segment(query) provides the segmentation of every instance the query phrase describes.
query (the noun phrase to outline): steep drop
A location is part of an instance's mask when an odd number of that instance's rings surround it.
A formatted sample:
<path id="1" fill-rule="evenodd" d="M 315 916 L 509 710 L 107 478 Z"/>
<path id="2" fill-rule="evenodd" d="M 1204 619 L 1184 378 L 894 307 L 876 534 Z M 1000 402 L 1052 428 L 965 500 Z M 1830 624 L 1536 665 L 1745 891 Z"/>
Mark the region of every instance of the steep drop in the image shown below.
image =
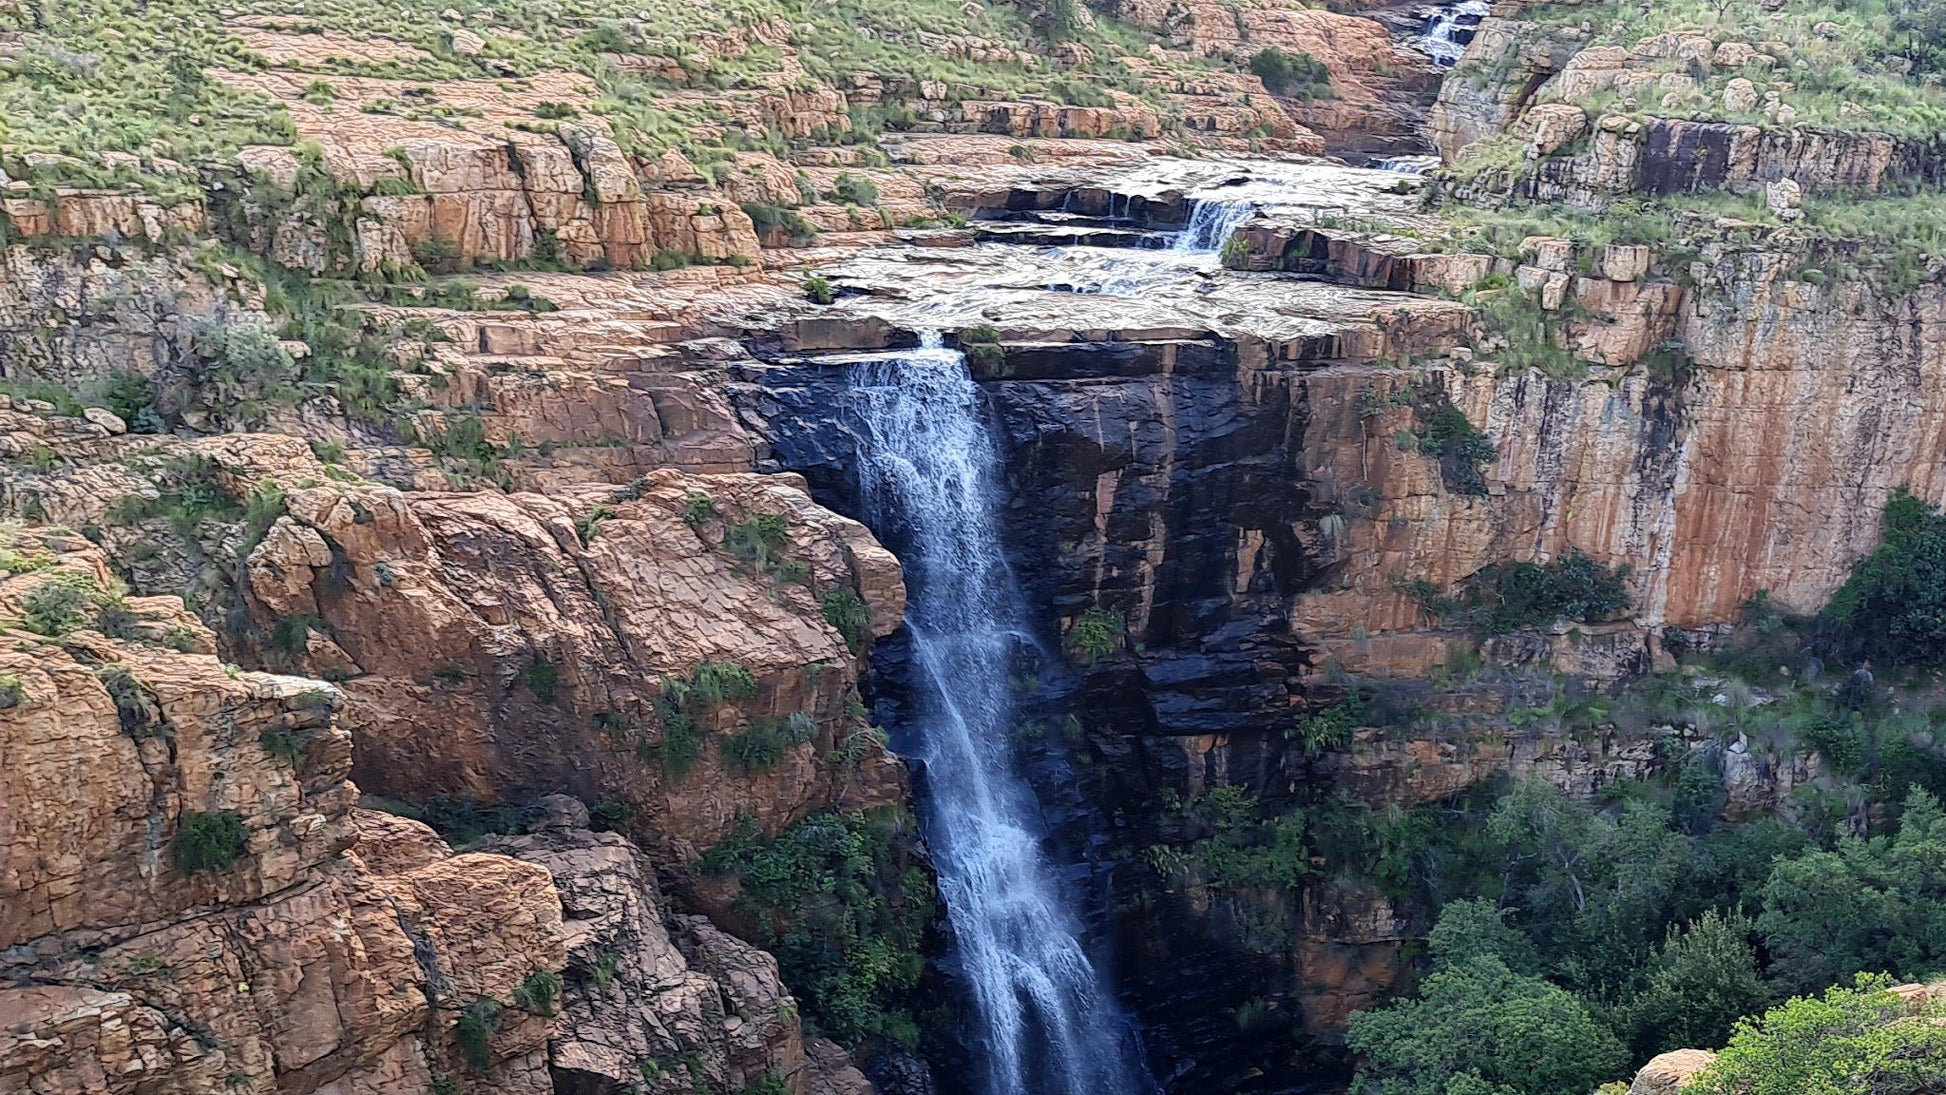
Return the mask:
<path id="1" fill-rule="evenodd" d="M 918 351 L 853 367 L 849 395 L 859 426 L 861 494 L 871 522 L 890 541 L 906 565 L 910 595 L 906 618 L 912 655 L 910 732 L 925 773 L 927 831 L 978 1022 L 983 1089 L 991 1095 L 1135 1095 L 1155 1090 L 1139 1060 L 1131 1025 L 1104 986 L 1079 939 L 1079 924 L 1040 854 L 1039 810 L 1029 788 L 1012 766 L 1010 671 L 1018 653 L 1036 646 L 999 539 L 996 448 L 984 425 L 977 391 L 962 356 L 929 334 Z"/>

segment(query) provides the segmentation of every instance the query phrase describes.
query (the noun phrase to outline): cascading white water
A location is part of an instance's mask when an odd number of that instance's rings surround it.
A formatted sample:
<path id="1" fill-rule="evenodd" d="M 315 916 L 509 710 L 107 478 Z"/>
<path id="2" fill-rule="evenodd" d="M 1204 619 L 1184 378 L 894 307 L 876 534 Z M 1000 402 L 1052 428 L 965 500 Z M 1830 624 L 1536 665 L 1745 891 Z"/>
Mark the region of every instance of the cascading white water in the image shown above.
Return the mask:
<path id="1" fill-rule="evenodd" d="M 1459 62 L 1479 25 L 1491 8 L 1487 0 L 1462 0 L 1438 9 L 1429 19 L 1425 30 L 1416 41 L 1416 45 L 1439 65 L 1451 67 Z"/>
<path id="2" fill-rule="evenodd" d="M 1036 800 L 1012 764 L 1010 671 L 1018 648 L 1034 642 L 1026 629 L 1024 604 L 1002 551 L 997 523 L 999 456 L 983 421 L 978 393 L 962 356 L 929 334 L 918 351 L 853 366 L 849 394 L 860 429 L 858 464 L 867 516 L 898 551 L 906 567 L 912 727 L 925 774 L 927 834 L 979 1025 L 987 1095 L 1133 1095 L 1154 1090 L 1135 1053 L 1132 1027 L 1104 986 L 1079 939 L 1080 927 L 1041 857 Z"/>
<path id="3" fill-rule="evenodd" d="M 1173 242 L 1171 249 L 1177 253 L 1200 254 L 1219 254 L 1233 231 L 1257 211 L 1255 203 L 1238 201 L 1200 200 L 1194 203 L 1189 222 Z"/>
<path id="4" fill-rule="evenodd" d="M 1147 250 L 1105 251 L 1094 260 L 1099 279 L 1084 291 L 1113 296 L 1140 296 L 1148 288 L 1162 282 L 1178 282 L 1220 265 L 1222 249 L 1236 228 L 1258 211 L 1257 202 L 1237 200 L 1196 200 L 1188 221 L 1161 252 Z"/>

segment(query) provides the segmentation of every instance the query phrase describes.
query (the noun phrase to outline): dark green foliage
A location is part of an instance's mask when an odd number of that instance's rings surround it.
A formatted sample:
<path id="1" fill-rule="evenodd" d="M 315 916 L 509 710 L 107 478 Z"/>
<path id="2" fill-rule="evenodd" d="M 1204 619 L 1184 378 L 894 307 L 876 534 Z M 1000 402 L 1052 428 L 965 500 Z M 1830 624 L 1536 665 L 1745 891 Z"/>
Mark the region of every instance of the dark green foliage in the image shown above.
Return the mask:
<path id="1" fill-rule="evenodd" d="M 273 330 L 254 323 L 229 324 L 211 317 L 191 321 L 190 338 L 192 369 L 191 380 L 197 401 L 222 423 L 248 428 L 262 424 L 270 406 L 293 403 L 298 396 L 299 367 Z"/>
<path id="2" fill-rule="evenodd" d="M 279 617 L 272 627 L 270 635 L 270 644 L 273 649 L 288 654 L 302 654 L 307 648 L 311 634 L 315 631 L 322 632 L 327 628 L 322 618 L 307 614 L 294 614 L 287 616 Z"/>
<path id="3" fill-rule="evenodd" d="M 300 768 L 305 748 L 314 737 L 316 732 L 308 729 L 293 729 L 275 728 L 263 732 L 259 740 L 266 753 L 283 761 L 295 770 Z"/>
<path id="4" fill-rule="evenodd" d="M 686 494 L 683 515 L 683 520 L 692 527 L 696 527 L 717 516 L 712 499 L 703 492 L 692 490 Z"/>
<path id="5" fill-rule="evenodd" d="M 814 241 L 817 235 L 815 228 L 793 209 L 766 203 L 744 203 L 741 208 L 750 217 L 757 232 L 763 235 L 778 233 L 784 235 L 795 246 L 804 246 Z M 826 300 L 817 303 L 830 303 Z"/>
<path id="6" fill-rule="evenodd" d="M 128 605 L 124 597 L 117 595 L 102 595 L 95 598 L 96 610 L 94 624 L 95 630 L 108 637 L 124 639 L 138 638 L 140 618 Z"/>
<path id="7" fill-rule="evenodd" d="M 535 812 L 529 807 L 507 802 L 491 803 L 460 795 L 437 795 L 426 801 L 418 810 L 408 813 L 434 828 L 455 848 L 471 844 L 489 835 L 511 835 L 523 832 Z"/>
<path id="8" fill-rule="evenodd" d="M 1710 910 L 1683 930 L 1671 927 L 1649 970 L 1645 989 L 1626 1007 L 1634 1035 L 1632 1047 L 1638 1060 L 1683 1047 L 1714 1047 L 1724 1044 L 1738 1019 L 1759 1011 L 1770 1001 L 1770 993 L 1759 976 L 1755 954 L 1749 941 L 1754 925 L 1746 918 Z"/>
<path id="9" fill-rule="evenodd" d="M 260 543 L 272 525 L 287 512 L 287 500 L 284 492 L 274 480 L 265 479 L 252 488 L 243 503 L 244 534 L 238 550 L 239 555 L 246 555 Z"/>
<path id="10" fill-rule="evenodd" d="M 1542 565 L 1534 562 L 1500 563 L 1484 568 L 1462 581 L 1458 596 L 1445 596 L 1427 582 L 1407 583 L 1407 589 L 1428 611 L 1450 623 L 1468 624 L 1483 636 L 1503 634 L 1529 627 L 1543 627 L 1560 620 L 1593 622 L 1612 617 L 1629 607 L 1626 584 L 1631 568 L 1609 569 L 1572 548 L 1558 559 Z"/>
<path id="11" fill-rule="evenodd" d="M 1761 892 L 1763 910 L 1756 923 L 1772 959 L 1771 974 L 1792 991 L 1814 990 L 1860 970 L 1912 977 L 1946 966 L 1946 815 L 1931 794 L 1916 790 L 1911 796 L 1896 834 L 1844 839 L 1832 850 L 1817 850 L 1777 862 Z"/>
<path id="12" fill-rule="evenodd" d="M 792 1089 L 781 1073 L 773 1069 L 765 1072 L 752 1082 L 740 1089 L 737 1095 L 791 1095 Z"/>
<path id="13" fill-rule="evenodd" d="M 170 843 L 171 860 L 176 868 L 185 873 L 226 870 L 246 852 L 248 840 L 248 832 L 239 813 L 231 809 L 213 812 L 185 811 L 179 818 L 176 832 Z"/>
<path id="14" fill-rule="evenodd" d="M 22 600 L 23 622 L 28 630 L 46 636 L 57 637 L 86 623 L 87 594 L 73 584 L 57 579 L 45 582 L 32 591 Z"/>
<path id="15" fill-rule="evenodd" d="M 840 203 L 865 207 L 877 206 L 879 194 L 875 183 L 870 178 L 854 175 L 849 172 L 841 172 L 834 182 L 832 194 Z"/>
<path id="16" fill-rule="evenodd" d="M 860 652 L 869 641 L 871 616 L 869 607 L 853 588 L 841 585 L 829 591 L 821 599 L 823 613 L 828 623 L 837 630 L 854 653 Z"/>
<path id="17" fill-rule="evenodd" d="M 1355 693 L 1346 700 L 1318 711 L 1299 714 L 1290 729 L 1286 731 L 1286 738 L 1302 742 L 1306 756 L 1316 757 L 1342 747 L 1349 742 L 1352 733 L 1361 723 L 1364 711 L 1362 698 Z"/>
<path id="18" fill-rule="evenodd" d="M 27 699 L 24 684 L 16 674 L 8 673 L 0 673 L 0 710 L 8 710 L 22 705 Z"/>
<path id="19" fill-rule="evenodd" d="M 1300 99 L 1333 98 L 1328 67 L 1307 53 L 1300 51 L 1288 52 L 1275 46 L 1257 52 L 1250 60 L 1250 69 L 1272 94 Z"/>
<path id="20" fill-rule="evenodd" d="M 1530 976 L 1541 972 L 1543 964 L 1538 950 L 1527 936 L 1507 923 L 1507 913 L 1485 898 L 1451 902 L 1442 908 L 1438 919 L 1428 936 L 1428 951 L 1437 963 L 1450 963 L 1481 956 L 1492 956 L 1517 975 Z"/>
<path id="21" fill-rule="evenodd" d="M 557 694 L 558 673 L 555 666 L 540 654 L 536 654 L 533 659 L 519 674 L 519 680 L 534 696 L 541 703 L 550 704 L 555 701 Z"/>
<path id="22" fill-rule="evenodd" d="M 615 514 L 611 506 L 604 504 L 597 504 L 587 513 L 575 518 L 575 527 L 578 537 L 584 545 L 592 543 L 598 535 L 601 523 Z"/>
<path id="23" fill-rule="evenodd" d="M 155 391 L 149 378 L 141 373 L 130 370 L 118 370 L 108 376 L 102 399 L 106 407 L 127 423 L 133 432 L 160 432 L 149 427 L 154 418 Z"/>
<path id="24" fill-rule="evenodd" d="M 1352 1091 L 1362 1095 L 1583 1095 L 1599 1084 L 1622 1074 L 1628 1062 L 1623 1047 L 1576 996 L 1538 977 L 1519 975 L 1491 954 L 1441 959 L 1422 985 L 1417 998 L 1352 1016 L 1347 1045 L 1365 1058 Z"/>
<path id="25" fill-rule="evenodd" d="M 766 574 L 777 574 L 783 561 L 783 553 L 789 542 L 790 521 L 785 516 L 776 514 L 762 514 L 728 527 L 725 532 L 724 545 L 731 553 Z"/>
<path id="26" fill-rule="evenodd" d="M 796 712 L 782 720 L 750 719 L 748 728 L 741 733 L 722 740 L 721 747 L 727 767 L 733 772 L 746 775 L 764 772 L 773 767 L 786 750 L 796 745 L 815 740 L 818 726 L 809 712 Z"/>
<path id="27" fill-rule="evenodd" d="M 803 288 L 806 298 L 814 303 L 822 305 L 830 305 L 835 299 L 835 293 L 828 279 L 818 275 L 810 275 L 803 281 Z"/>
<path id="28" fill-rule="evenodd" d="M 1097 606 L 1089 609 L 1074 623 L 1067 638 L 1067 646 L 1075 656 L 1090 665 L 1120 648 L 1126 629 L 1125 619 L 1121 612 L 1109 610 Z"/>
<path id="29" fill-rule="evenodd" d="M 1442 478 L 1448 489 L 1467 495 L 1485 495 L 1486 487 L 1481 468 L 1496 458 L 1497 450 L 1493 442 L 1453 405 L 1443 389 L 1433 384 L 1423 384 L 1413 390 L 1411 403 L 1418 426 L 1417 436 L 1420 450 L 1436 457 L 1440 463 Z"/>
<path id="30" fill-rule="evenodd" d="M 767 948 L 777 955 L 786 980 L 803 1003 L 807 1017 L 823 1032 L 849 1046 L 875 1035 L 910 1047 L 917 1034 L 908 1009 L 925 964 L 921 950 L 935 906 L 931 880 L 907 851 L 911 819 L 899 814 L 830 813 L 811 816 L 774 839 L 766 839 L 751 822 L 702 860 L 705 871 L 738 873 L 742 884 L 741 905 L 761 925 Z"/>
<path id="31" fill-rule="evenodd" d="M 1905 1000 L 1889 991 L 1890 979 L 1861 973 L 1851 987 L 1833 987 L 1821 997 L 1799 997 L 1737 1026 L 1733 1037 L 1707 1069 L 1682 1089 L 1686 1095 L 1907 1095 L 1946 1090 L 1946 1007 L 1932 1001 L 1913 1017 Z"/>
<path id="32" fill-rule="evenodd" d="M 1254 887 L 1292 889 L 1312 873 L 1304 812 L 1298 811 L 1268 818 L 1256 799 L 1241 787 L 1226 784 L 1183 804 L 1175 819 L 1178 826 L 1192 837 L 1183 847 L 1157 846 L 1149 851 L 1150 865 L 1166 876 L 1191 869 L 1199 873 L 1215 888 L 1233 890 Z"/>
<path id="33" fill-rule="evenodd" d="M 503 1006 L 496 1000 L 486 997 L 476 999 L 460 1012 L 455 1024 L 455 1043 L 465 1064 L 474 1072 L 484 1072 L 492 1066 L 492 1039 L 499 1030 Z"/>
<path id="34" fill-rule="evenodd" d="M 693 767 L 701 752 L 701 736 L 692 717 L 681 700 L 671 695 L 666 688 L 664 694 L 658 697 L 655 705 L 662 734 L 658 750 L 663 768 L 672 781 L 680 782 Z"/>
<path id="35" fill-rule="evenodd" d="M 692 673 L 688 685 L 688 695 L 706 708 L 716 708 L 728 703 L 751 698 L 756 694 L 756 682 L 748 670 L 734 663 L 705 661 L 699 664 Z"/>
<path id="36" fill-rule="evenodd" d="M 517 1007 L 536 1015 L 548 1018 L 553 1017 L 563 986 L 563 980 L 559 973 L 547 970 L 538 970 L 529 974 L 514 991 L 514 1002 Z"/>
<path id="37" fill-rule="evenodd" d="M 110 665 L 98 670 L 98 678 L 114 702 L 121 731 L 129 737 L 139 741 L 155 735 L 161 722 L 161 708 L 154 695 L 124 666 Z"/>
<path id="38" fill-rule="evenodd" d="M 1853 568 L 1852 573 L 1818 617 L 1819 630 L 1826 641 L 1844 656 L 1936 668 L 1946 664 L 1946 517 L 1902 488 L 1888 502 L 1881 517 L 1885 536 L 1879 548 Z"/>

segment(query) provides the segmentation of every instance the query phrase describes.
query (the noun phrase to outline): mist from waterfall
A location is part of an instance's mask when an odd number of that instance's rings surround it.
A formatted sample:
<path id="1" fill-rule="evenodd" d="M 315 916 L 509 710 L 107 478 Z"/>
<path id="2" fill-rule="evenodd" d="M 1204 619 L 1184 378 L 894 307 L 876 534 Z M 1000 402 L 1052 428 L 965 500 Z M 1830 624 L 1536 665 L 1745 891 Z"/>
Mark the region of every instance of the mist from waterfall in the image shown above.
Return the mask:
<path id="1" fill-rule="evenodd" d="M 1017 654 L 1035 649 L 1024 602 L 1005 557 L 999 533 L 1000 459 L 964 358 L 929 333 L 918 350 L 851 366 L 848 396 L 859 434 L 857 461 L 866 516 L 904 562 L 909 597 L 905 621 L 911 651 L 909 733 L 923 771 L 922 804 L 927 835 L 977 1021 L 976 1050 L 986 1095 L 1146 1095 L 1157 1088 L 1141 1063 L 1134 1031 L 1082 946 L 1080 920 L 1042 857 L 1040 811 L 1030 788 L 1013 764 L 1011 672 Z"/>

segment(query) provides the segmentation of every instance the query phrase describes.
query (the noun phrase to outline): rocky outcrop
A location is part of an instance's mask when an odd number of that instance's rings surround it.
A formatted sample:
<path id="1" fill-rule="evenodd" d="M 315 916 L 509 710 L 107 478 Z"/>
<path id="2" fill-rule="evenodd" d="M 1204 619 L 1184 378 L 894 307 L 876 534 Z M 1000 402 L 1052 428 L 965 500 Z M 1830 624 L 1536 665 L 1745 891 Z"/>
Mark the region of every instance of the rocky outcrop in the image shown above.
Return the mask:
<path id="1" fill-rule="evenodd" d="M 227 669 L 208 653 L 215 641 L 173 598 L 116 599 L 100 553 L 71 535 L 14 534 L 0 606 L 50 636 L 12 625 L 0 664 L 0 755 L 5 757 L 4 800 L 22 806 L 1 813 L 0 942 L 9 986 L 0 990 L 0 1087 L 39 1093 L 432 1091 L 435 1079 L 471 1068 L 482 1091 L 546 1093 L 546 1017 L 510 1010 L 464 1065 L 455 1032 L 463 1009 L 477 999 L 511 1000 L 529 978 L 564 966 L 559 902 L 544 870 L 500 856 L 474 855 L 430 861 L 399 852 L 384 821 L 369 835 L 382 867 L 367 866 L 355 852 L 363 826 L 352 808 L 350 736 L 337 724 L 338 691 L 323 683 Z M 75 620 L 55 610 L 73 600 L 44 590 L 71 590 L 103 618 Z M 437 844 L 422 828 L 410 838 L 421 847 Z"/>
<path id="2" fill-rule="evenodd" d="M 718 930 L 704 917 L 672 915 L 647 858 L 619 836 L 570 827 L 586 816 L 526 836 L 495 841 L 491 850 L 546 867 L 562 897 L 569 978 L 549 1047 L 549 1063 L 558 1092 L 623 1091 L 644 1083 L 653 1095 L 687 1095 L 698 1083 L 722 1090 L 741 1090 L 772 1073 L 800 1095 L 868 1095 L 873 1089 L 840 1049 L 802 1033 L 796 1002 L 780 981 L 774 957 Z"/>

